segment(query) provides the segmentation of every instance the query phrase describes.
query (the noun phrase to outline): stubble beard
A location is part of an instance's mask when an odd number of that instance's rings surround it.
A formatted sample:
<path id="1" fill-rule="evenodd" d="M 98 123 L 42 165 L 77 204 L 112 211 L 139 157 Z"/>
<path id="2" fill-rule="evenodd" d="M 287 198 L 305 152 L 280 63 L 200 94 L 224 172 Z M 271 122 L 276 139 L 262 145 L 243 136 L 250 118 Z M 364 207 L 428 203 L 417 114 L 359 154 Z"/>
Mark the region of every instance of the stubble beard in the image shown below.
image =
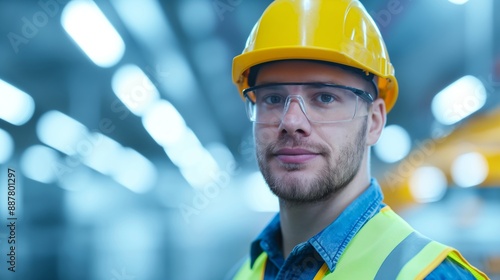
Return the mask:
<path id="1" fill-rule="evenodd" d="M 257 148 L 257 161 L 264 178 L 273 193 L 280 198 L 281 201 L 290 205 L 297 205 L 313 203 L 323 201 L 344 189 L 353 179 L 359 171 L 365 147 L 367 120 L 365 118 L 361 127 L 358 132 L 354 141 L 347 145 L 338 148 L 338 152 L 336 157 L 332 158 L 332 154 L 329 149 L 321 145 L 311 144 L 307 143 L 302 140 L 285 135 L 276 142 L 260 148 Z M 324 157 L 326 164 L 322 169 L 316 171 L 316 176 L 312 179 L 305 179 L 298 176 L 282 176 L 278 177 L 273 174 L 270 167 L 270 162 L 273 158 L 273 151 L 283 147 L 299 147 L 314 150 Z M 304 165 L 298 164 L 283 164 L 280 166 L 288 172 L 300 171 Z"/>

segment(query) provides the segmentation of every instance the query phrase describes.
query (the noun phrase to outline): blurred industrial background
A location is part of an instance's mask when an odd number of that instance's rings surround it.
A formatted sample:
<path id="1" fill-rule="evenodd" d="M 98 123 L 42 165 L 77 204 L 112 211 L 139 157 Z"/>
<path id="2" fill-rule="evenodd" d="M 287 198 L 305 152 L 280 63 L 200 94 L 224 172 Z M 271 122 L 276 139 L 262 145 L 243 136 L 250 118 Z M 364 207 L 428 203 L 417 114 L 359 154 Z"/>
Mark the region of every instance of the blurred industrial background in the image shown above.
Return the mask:
<path id="1" fill-rule="evenodd" d="M 223 279 L 228 271 L 248 254 L 249 244 L 276 212 L 278 202 L 268 191 L 258 171 L 253 152 L 251 126 L 245 115 L 243 104 L 230 79 L 232 58 L 241 52 L 251 28 L 270 1 L 240 0 L 129 0 L 83 1 L 52 0 L 25 1 L 0 0 L 0 279 L 101 279 L 109 280 L 138 279 Z M 400 86 L 400 96 L 388 119 L 387 129 L 372 153 L 373 174 L 383 186 L 386 202 L 424 234 L 457 248 L 475 265 L 495 279 L 500 279 L 500 19 L 500 2 L 491 0 L 364 0 L 365 7 L 379 26 L 387 44 Z M 10 235 L 8 217 L 16 217 L 16 272 L 9 271 Z M 8 215 L 8 169 L 15 170 L 15 213 Z"/>

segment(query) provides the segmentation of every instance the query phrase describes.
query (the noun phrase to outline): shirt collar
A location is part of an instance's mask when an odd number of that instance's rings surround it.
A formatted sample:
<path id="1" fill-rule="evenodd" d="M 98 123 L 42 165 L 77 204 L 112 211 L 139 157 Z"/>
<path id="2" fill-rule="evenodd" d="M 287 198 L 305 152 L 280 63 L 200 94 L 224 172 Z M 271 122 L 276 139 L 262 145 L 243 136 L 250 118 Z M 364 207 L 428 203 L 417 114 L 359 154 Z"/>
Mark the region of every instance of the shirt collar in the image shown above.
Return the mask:
<path id="1" fill-rule="evenodd" d="M 309 242 L 323 259 L 332 272 L 350 240 L 354 237 L 364 224 L 383 208 L 383 194 L 377 181 L 372 179 L 368 188 L 362 193 L 338 216 L 336 220 L 319 233 L 310 239 Z"/>
<path id="2" fill-rule="evenodd" d="M 336 264 L 348 243 L 352 238 L 368 220 L 376 214 L 384 205 L 382 204 L 383 196 L 379 185 L 376 179 L 371 179 L 369 187 L 354 200 L 339 216 L 336 220 L 308 241 L 323 259 L 332 272 L 335 268 Z M 260 254 L 265 251 L 271 259 L 273 254 L 281 254 L 281 236 L 279 212 L 252 243 L 251 246 L 250 259 L 252 268 L 255 261 Z"/>
<path id="3" fill-rule="evenodd" d="M 271 252 L 276 252 L 281 251 L 281 237 L 280 222 L 279 213 L 275 215 L 275 216 L 262 232 L 258 236 L 255 241 L 252 242 L 250 255 L 251 259 L 251 268 L 258 256 L 265 250 L 268 254 L 274 254 Z M 271 248 L 271 244 L 273 245 Z"/>

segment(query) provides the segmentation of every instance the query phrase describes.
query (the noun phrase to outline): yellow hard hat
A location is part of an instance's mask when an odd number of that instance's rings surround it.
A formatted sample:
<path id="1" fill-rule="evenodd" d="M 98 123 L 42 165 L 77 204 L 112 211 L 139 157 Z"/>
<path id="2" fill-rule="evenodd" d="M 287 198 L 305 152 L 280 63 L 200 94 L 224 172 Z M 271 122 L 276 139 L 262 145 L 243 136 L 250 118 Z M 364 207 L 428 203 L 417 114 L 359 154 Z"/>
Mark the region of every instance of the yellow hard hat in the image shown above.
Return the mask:
<path id="1" fill-rule="evenodd" d="M 378 76 L 379 97 L 385 101 L 387 112 L 393 107 L 398 95 L 398 86 L 384 41 L 376 25 L 361 3 L 356 0 L 275 0 L 265 11 L 254 27 L 249 36 L 242 54 L 237 56 L 233 59 L 232 78 L 242 96 L 242 90 L 248 87 L 248 75 L 251 67 L 267 62 L 282 60 L 297 59 L 317 60 L 341 64 L 361 69 Z"/>

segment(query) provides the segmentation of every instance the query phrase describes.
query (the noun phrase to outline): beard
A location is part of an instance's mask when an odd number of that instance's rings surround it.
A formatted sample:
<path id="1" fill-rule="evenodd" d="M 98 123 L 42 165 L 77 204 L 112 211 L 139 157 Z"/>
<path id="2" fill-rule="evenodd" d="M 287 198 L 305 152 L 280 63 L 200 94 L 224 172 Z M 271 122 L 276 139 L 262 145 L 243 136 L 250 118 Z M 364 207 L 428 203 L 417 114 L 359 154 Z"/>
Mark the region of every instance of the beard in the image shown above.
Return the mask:
<path id="1" fill-rule="evenodd" d="M 280 200 L 288 204 L 305 204 L 323 201 L 344 189 L 355 177 L 359 170 L 365 149 L 367 119 L 365 118 L 362 125 L 353 142 L 338 148 L 338 152 L 335 156 L 330 149 L 322 145 L 308 143 L 302 139 L 285 134 L 275 142 L 262 147 L 257 146 L 257 161 L 264 178 L 273 193 L 280 198 Z M 270 162 L 275 157 L 274 152 L 283 147 L 298 147 L 308 149 L 314 151 L 325 158 L 326 164 L 324 167 L 316 171 L 316 176 L 312 179 L 308 180 L 299 176 L 289 176 L 287 175 L 304 168 L 303 164 L 288 163 L 279 165 L 288 172 L 287 174 L 279 177 L 271 172 Z"/>

